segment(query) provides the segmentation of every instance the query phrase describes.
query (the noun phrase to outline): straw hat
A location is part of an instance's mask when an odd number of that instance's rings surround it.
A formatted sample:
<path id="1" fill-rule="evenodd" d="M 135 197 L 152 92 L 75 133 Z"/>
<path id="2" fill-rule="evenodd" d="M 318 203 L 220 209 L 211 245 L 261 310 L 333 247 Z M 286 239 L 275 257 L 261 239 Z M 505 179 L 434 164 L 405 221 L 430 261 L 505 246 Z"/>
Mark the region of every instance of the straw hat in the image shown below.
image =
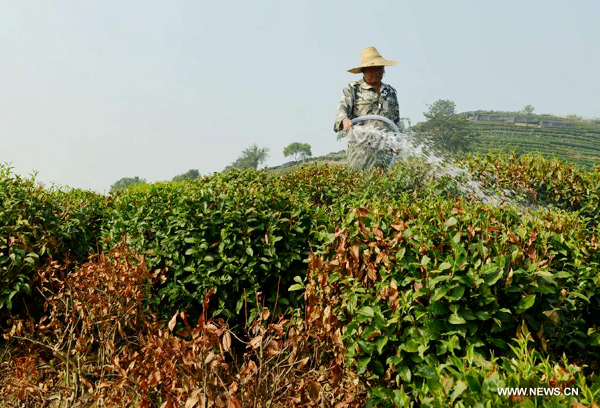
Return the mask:
<path id="1" fill-rule="evenodd" d="M 361 66 L 348 70 L 348 72 L 353 73 L 361 73 L 362 68 L 368 67 L 379 66 L 391 66 L 399 64 L 397 61 L 387 60 L 382 57 L 379 53 L 375 47 L 366 47 L 361 52 Z"/>

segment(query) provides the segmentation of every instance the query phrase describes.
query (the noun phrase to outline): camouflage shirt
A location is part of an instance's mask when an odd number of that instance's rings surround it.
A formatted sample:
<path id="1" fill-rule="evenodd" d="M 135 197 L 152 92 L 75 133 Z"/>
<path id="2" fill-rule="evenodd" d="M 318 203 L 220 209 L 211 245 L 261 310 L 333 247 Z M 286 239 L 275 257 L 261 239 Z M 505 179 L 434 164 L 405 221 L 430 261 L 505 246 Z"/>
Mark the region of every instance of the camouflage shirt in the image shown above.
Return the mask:
<path id="1" fill-rule="evenodd" d="M 402 128 L 396 91 L 392 86 L 382 83 L 379 95 L 374 88 L 366 83 L 363 79 L 349 83 L 345 88 L 337 109 L 337 115 L 334 127 L 335 133 L 343 130 L 342 122 L 345 117 L 352 119 L 360 116 L 369 115 L 378 115 L 388 118 L 400 128 Z M 375 125 L 384 123 L 380 121 L 367 121 L 371 122 Z"/>

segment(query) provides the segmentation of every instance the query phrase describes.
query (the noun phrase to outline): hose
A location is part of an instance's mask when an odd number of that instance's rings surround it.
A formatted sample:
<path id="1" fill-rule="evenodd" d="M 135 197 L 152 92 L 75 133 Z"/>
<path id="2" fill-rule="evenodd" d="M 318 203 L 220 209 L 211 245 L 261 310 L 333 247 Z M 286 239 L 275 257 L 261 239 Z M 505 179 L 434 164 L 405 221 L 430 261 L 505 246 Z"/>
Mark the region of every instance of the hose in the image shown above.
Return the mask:
<path id="1" fill-rule="evenodd" d="M 377 120 L 382 121 L 388 125 L 394 132 L 399 133 L 400 133 L 400 131 L 396 124 L 387 118 L 381 116 L 375 115 L 364 115 L 366 116 L 362 116 L 352 119 L 351 121 L 353 125 L 359 122 L 361 122 L 367 120 Z"/>

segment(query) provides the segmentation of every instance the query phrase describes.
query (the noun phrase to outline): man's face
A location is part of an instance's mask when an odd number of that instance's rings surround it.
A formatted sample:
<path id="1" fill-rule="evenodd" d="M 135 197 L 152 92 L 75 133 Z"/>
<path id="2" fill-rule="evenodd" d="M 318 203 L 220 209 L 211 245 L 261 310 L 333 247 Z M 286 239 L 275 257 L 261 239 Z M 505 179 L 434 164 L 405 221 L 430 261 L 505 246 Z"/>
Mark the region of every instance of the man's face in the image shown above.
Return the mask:
<path id="1" fill-rule="evenodd" d="M 363 74 L 364 78 L 367 83 L 376 83 L 374 84 L 380 83 L 383 77 L 384 71 L 385 71 L 384 66 L 375 66 L 373 67 L 369 67 L 363 68 Z"/>

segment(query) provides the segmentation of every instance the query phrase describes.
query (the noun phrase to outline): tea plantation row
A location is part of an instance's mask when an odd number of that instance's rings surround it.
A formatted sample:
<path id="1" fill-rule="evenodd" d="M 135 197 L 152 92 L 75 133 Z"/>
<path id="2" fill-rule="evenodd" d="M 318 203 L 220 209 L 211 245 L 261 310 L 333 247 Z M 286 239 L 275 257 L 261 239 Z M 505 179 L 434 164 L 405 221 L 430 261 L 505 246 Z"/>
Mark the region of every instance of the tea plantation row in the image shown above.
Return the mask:
<path id="1" fill-rule="evenodd" d="M 468 124 L 477 134 L 473 142 L 473 149 L 477 152 L 486 152 L 492 149 L 515 149 L 520 153 L 539 152 L 549 157 L 554 156 L 574 162 L 584 167 L 591 168 L 600 162 L 600 125 L 578 123 L 572 128 L 543 128 L 519 126 L 508 124 L 479 122 Z"/>
<path id="2" fill-rule="evenodd" d="M 8 311 L 33 313 L 43 304 L 35 289 L 34 271 L 54 259 L 76 266 L 97 250 L 109 248 L 125 236 L 129 246 L 142 255 L 152 268 L 167 268 L 166 280 L 153 288 L 149 299 L 166 317 L 181 309 L 198 316 L 204 295 L 213 287 L 212 314 L 226 317 L 232 325 L 254 317 L 264 306 L 284 311 L 289 307 L 305 307 L 317 314 L 314 320 L 340 329 L 349 364 L 384 401 L 391 389 L 422 386 L 435 377 L 434 370 L 456 356 L 484 361 L 494 355 L 509 355 L 515 333 L 531 333 L 538 352 L 555 360 L 563 355 L 595 365 L 600 359 L 600 331 L 596 320 L 600 310 L 599 270 L 600 170 L 583 171 L 560 161 L 528 157 L 490 156 L 465 158 L 464 164 L 490 188 L 512 188 L 531 210 L 485 205 L 460 196 L 454 180 L 436 178 L 430 167 L 420 162 L 400 163 L 387 173 L 362 173 L 343 166 L 308 166 L 283 175 L 250 171 L 231 171 L 192 181 L 142 185 L 107 197 L 79 190 L 59 191 L 45 189 L 3 167 L 0 174 L 0 313 L 5 321 Z"/>

